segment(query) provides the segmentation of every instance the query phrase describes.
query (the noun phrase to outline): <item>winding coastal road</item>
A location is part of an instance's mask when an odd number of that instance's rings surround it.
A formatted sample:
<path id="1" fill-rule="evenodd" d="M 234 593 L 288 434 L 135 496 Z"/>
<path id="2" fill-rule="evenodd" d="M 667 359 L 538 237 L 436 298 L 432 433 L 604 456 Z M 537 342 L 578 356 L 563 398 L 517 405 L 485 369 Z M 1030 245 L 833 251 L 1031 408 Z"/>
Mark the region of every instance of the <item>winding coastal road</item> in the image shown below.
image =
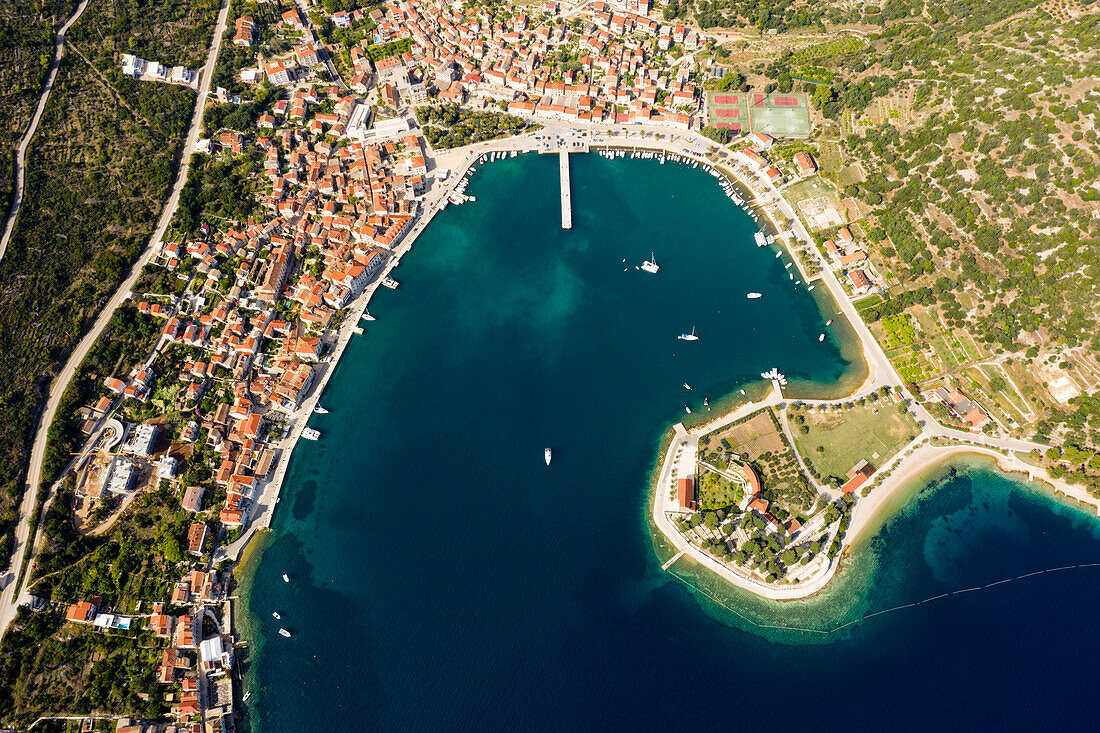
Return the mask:
<path id="1" fill-rule="evenodd" d="M 18 148 L 15 163 L 15 188 L 12 199 L 12 204 L 5 222 L 3 234 L 0 238 L 0 259 L 5 254 L 22 203 L 25 178 L 25 164 L 26 152 L 35 133 L 45 108 L 46 103 L 54 84 L 64 50 L 65 34 L 80 17 L 86 8 L 89 0 L 82 0 L 73 14 L 56 34 L 53 59 L 34 114 Z"/>
<path id="2" fill-rule="evenodd" d="M 202 127 L 202 119 L 229 12 L 230 0 L 222 0 L 221 6 L 204 69 L 190 125 L 181 154 L 179 169 L 157 225 L 146 248 L 128 276 L 105 306 L 93 326 L 79 343 L 52 384 L 46 406 L 38 426 L 27 472 L 27 482 L 20 508 L 19 521 L 16 528 L 16 546 L 8 573 L 17 576 L 27 553 L 33 558 L 33 549 L 28 542 L 30 525 L 36 504 L 49 428 L 57 411 L 63 393 L 84 358 L 106 326 L 114 312 L 128 297 L 143 268 L 155 255 L 178 205 L 180 193 L 187 180 L 190 159 Z M 20 602 L 27 600 L 26 593 L 16 594 L 17 584 L 13 578 L 0 594 L 0 639 L 15 615 Z"/>

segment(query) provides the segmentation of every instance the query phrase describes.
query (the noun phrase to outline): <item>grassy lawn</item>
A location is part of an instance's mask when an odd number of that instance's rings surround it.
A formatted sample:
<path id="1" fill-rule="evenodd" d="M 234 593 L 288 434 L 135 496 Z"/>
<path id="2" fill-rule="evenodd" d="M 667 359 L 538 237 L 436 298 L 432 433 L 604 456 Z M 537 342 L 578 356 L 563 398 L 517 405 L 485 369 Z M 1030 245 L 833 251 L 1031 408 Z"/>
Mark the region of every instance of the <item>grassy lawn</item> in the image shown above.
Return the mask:
<path id="1" fill-rule="evenodd" d="M 871 307 L 880 305 L 884 302 L 882 296 L 876 293 L 858 302 L 856 306 L 858 310 L 863 310 Z"/>
<path id="2" fill-rule="evenodd" d="M 792 206 L 797 206 L 797 203 L 806 199 L 827 196 L 834 207 L 839 207 L 839 198 L 836 193 L 836 188 L 831 182 L 820 176 L 811 176 L 784 189 L 784 195 Z"/>
<path id="3" fill-rule="evenodd" d="M 982 358 L 981 352 L 973 338 L 966 331 L 956 331 L 955 334 L 960 347 L 961 347 L 966 355 L 967 359 L 978 359 Z"/>
<path id="4" fill-rule="evenodd" d="M 958 347 L 952 348 L 951 343 L 955 339 L 951 336 L 942 334 L 938 334 L 931 341 L 932 349 L 941 362 L 941 371 L 946 372 L 951 371 L 960 361 L 961 351 Z"/>
<path id="5" fill-rule="evenodd" d="M 792 422 L 795 414 L 803 414 L 808 431 L 804 436 L 797 428 L 794 433 L 796 446 L 806 463 L 821 477 L 835 476 L 842 479 L 848 470 L 860 460 L 865 459 L 877 469 L 896 453 L 918 433 L 918 427 L 913 417 L 892 403 L 881 401 L 863 406 L 857 405 L 836 411 L 812 412 L 802 407 L 797 413 L 792 410 Z"/>

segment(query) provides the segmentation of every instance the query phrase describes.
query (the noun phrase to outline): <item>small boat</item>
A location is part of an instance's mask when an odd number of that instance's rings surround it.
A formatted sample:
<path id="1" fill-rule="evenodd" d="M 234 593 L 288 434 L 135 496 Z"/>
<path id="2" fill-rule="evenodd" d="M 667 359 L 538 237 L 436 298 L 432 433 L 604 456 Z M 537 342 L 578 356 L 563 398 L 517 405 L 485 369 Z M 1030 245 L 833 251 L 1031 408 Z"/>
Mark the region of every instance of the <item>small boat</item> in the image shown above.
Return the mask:
<path id="1" fill-rule="evenodd" d="M 686 333 L 682 333 L 678 338 L 680 340 L 690 341 L 694 341 L 699 340 L 695 327 L 693 326 L 692 332 L 690 334 Z"/>
<path id="2" fill-rule="evenodd" d="M 286 584 L 290 582 L 290 580 L 287 574 L 283 573 L 282 578 Z"/>
<path id="3" fill-rule="evenodd" d="M 321 435 L 319 431 L 313 428 L 306 427 L 302 432 L 301 437 L 305 439 L 314 441 L 318 440 Z"/>
<path id="4" fill-rule="evenodd" d="M 822 342 L 824 339 L 825 338 L 825 334 L 823 333 L 819 335 L 819 342 Z"/>
<path id="5" fill-rule="evenodd" d="M 291 633 L 287 630 L 284 628 L 280 628 L 279 630 L 279 634 L 285 637 L 289 638 L 291 637 Z"/>
<path id="6" fill-rule="evenodd" d="M 242 702 L 247 701 L 250 697 L 252 693 L 250 692 L 252 691 L 246 691 L 242 697 Z"/>
<path id="7" fill-rule="evenodd" d="M 329 414 L 328 410 L 322 406 L 318 404 L 313 411 L 316 414 Z"/>
<path id="8" fill-rule="evenodd" d="M 377 319 L 369 313 L 369 310 L 365 310 L 362 316 L 362 320 L 369 321 L 374 321 Z"/>
<path id="9" fill-rule="evenodd" d="M 709 410 L 710 409 L 709 402 L 709 398 L 707 397 L 704 398 L 704 403 L 703 403 L 708 409 Z"/>
<path id="10" fill-rule="evenodd" d="M 272 614 L 273 618 L 277 620 L 281 620 L 281 616 L 277 611 L 273 611 Z"/>
<path id="11" fill-rule="evenodd" d="M 749 292 L 746 297 L 749 299 L 757 299 L 763 296 L 762 295 L 762 294 L 758 292 Z"/>
<path id="12" fill-rule="evenodd" d="M 686 413 L 690 414 L 691 412 L 691 408 L 685 405 L 685 409 Z"/>
<path id="13" fill-rule="evenodd" d="M 826 326 L 827 326 L 831 325 L 832 321 L 832 319 L 830 319 L 826 322 Z"/>
<path id="14" fill-rule="evenodd" d="M 683 386 L 685 389 L 690 390 L 692 389 L 690 385 L 688 383 L 684 383 Z"/>
<path id="15" fill-rule="evenodd" d="M 814 290 L 815 285 L 811 285 L 808 287 L 808 291 L 810 291 Z"/>
<path id="16" fill-rule="evenodd" d="M 659 265 L 655 261 L 655 256 L 651 251 L 651 258 L 643 262 L 641 269 L 646 272 L 653 274 L 655 274 L 660 270 Z"/>
<path id="17" fill-rule="evenodd" d="M 544 458 L 546 465 L 550 465 L 552 458 L 552 452 L 550 447 L 546 447 L 544 450 Z"/>

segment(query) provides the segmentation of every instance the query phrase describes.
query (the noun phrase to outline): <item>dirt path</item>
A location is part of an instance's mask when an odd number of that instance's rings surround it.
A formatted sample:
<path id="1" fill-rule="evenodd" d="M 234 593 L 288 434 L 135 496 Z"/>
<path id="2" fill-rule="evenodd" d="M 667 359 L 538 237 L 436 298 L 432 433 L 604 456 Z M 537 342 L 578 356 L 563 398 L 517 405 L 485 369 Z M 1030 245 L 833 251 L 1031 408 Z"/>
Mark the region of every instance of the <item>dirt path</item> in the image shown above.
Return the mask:
<path id="1" fill-rule="evenodd" d="M 86 8 L 89 0 L 82 0 L 74 13 L 59 30 L 56 38 L 53 59 L 37 107 L 18 148 L 15 163 L 15 189 L 13 193 L 12 207 L 5 222 L 3 234 L 0 238 L 0 259 L 4 255 L 22 204 L 25 179 L 25 162 L 27 150 L 43 114 L 47 100 L 53 88 L 64 49 L 65 35 L 68 30 L 79 18 Z"/>

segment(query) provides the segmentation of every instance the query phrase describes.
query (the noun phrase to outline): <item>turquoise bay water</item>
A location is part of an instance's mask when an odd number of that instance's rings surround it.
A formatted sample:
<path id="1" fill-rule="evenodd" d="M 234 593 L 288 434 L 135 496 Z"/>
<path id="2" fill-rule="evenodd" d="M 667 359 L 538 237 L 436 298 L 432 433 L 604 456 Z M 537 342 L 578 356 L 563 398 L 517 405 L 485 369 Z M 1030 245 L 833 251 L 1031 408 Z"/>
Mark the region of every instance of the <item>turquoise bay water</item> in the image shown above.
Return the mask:
<path id="1" fill-rule="evenodd" d="M 313 418 L 324 438 L 296 449 L 270 540 L 248 565 L 242 603 L 248 637 L 248 724 L 252 731 L 624 728 L 763 725 L 795 711 L 823 727 L 894 728 L 1064 724 L 1082 718 L 1097 641 L 1087 628 L 1100 605 L 1096 569 L 1051 573 L 878 616 L 810 646 L 796 635 L 759 634 L 725 608 L 659 569 L 645 519 L 646 489 L 663 429 L 703 403 L 734 392 L 774 365 L 793 379 L 829 385 L 863 376 L 844 334 L 827 330 L 814 294 L 792 284 L 773 250 L 753 245 L 754 225 L 702 171 L 648 161 L 572 156 L 574 231 L 561 231 L 556 156 L 523 157 L 487 165 L 468 188 L 479 200 L 439 215 L 396 273 L 401 289 L 379 293 L 370 310 L 379 318 L 349 347 L 322 401 L 332 414 Z M 823 629 L 875 611 L 1023 572 L 1091 561 L 1099 555 L 1094 521 L 1015 488 L 1007 479 L 974 467 L 923 490 L 860 554 L 825 599 L 779 606 L 720 592 L 719 600 L 761 621 L 785 615 Z M 657 277 L 633 269 L 653 250 L 663 269 Z M 675 337 L 695 325 L 702 340 L 686 344 Z M 686 580 L 706 587 L 706 580 L 677 565 Z M 547 444 L 555 450 L 551 467 L 542 462 Z M 280 623 L 295 634 L 291 640 L 276 635 Z"/>

